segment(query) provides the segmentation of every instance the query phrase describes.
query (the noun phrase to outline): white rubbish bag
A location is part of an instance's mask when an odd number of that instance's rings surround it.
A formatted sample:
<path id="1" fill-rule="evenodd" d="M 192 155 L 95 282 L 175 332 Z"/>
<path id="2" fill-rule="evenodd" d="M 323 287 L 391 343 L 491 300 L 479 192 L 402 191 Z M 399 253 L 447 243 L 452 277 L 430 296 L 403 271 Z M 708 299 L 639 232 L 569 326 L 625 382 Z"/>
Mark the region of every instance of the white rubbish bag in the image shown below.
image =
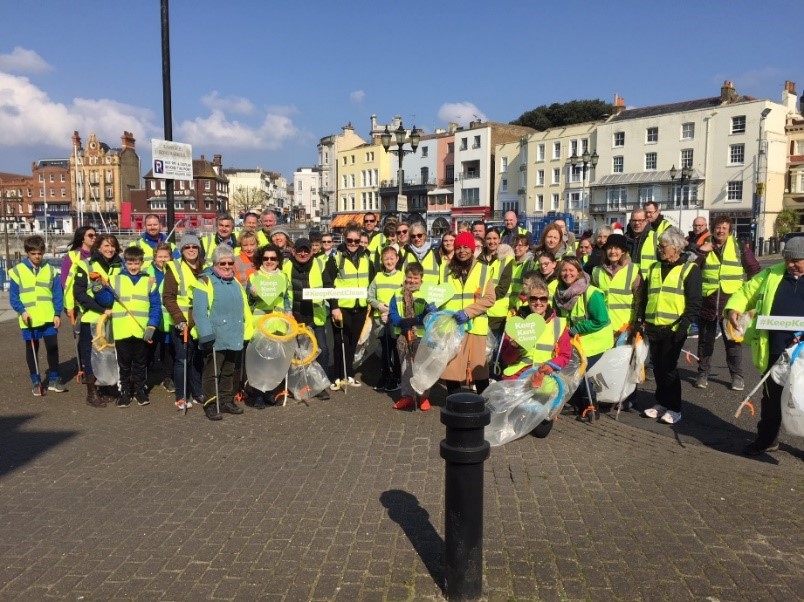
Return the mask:
<path id="1" fill-rule="evenodd" d="M 426 315 L 424 323 L 425 333 L 418 346 L 412 369 L 411 387 L 418 393 L 422 394 L 433 386 L 439 378 L 449 363 L 459 352 L 466 329 L 465 325 L 459 325 L 453 318 L 455 312 L 447 311 L 440 311 Z"/>
<path id="2" fill-rule="evenodd" d="M 358 340 L 353 361 L 353 366 L 358 367 L 365 361 L 380 347 L 379 340 L 382 331 L 383 325 L 378 319 L 374 320 L 369 312 L 364 323 L 360 336 Z"/>
<path id="3" fill-rule="evenodd" d="M 112 325 L 107 316 L 103 316 L 96 325 L 96 336 L 92 339 L 91 358 L 91 367 L 98 386 L 113 386 L 119 383 L 119 369 L 112 331 Z"/>
<path id="4" fill-rule="evenodd" d="M 802 354 L 804 343 L 798 343 L 790 358 L 790 371 L 781 396 L 782 424 L 787 433 L 795 436 L 804 437 L 804 358 Z"/>
<path id="5" fill-rule="evenodd" d="M 246 350 L 246 369 L 249 385 L 262 392 L 271 391 L 285 379 L 297 347 L 294 325 L 289 319 L 282 316 L 273 317 L 270 314 L 261 319 L 260 326 L 256 330 Z"/>
<path id="6" fill-rule="evenodd" d="M 627 398 L 635 389 L 637 384 L 644 381 L 644 367 L 648 351 L 647 345 L 641 337 L 637 337 L 635 344 L 624 344 L 605 351 L 598 362 L 587 373 L 590 384 L 595 389 L 597 402 L 611 404 L 620 402 Z"/>

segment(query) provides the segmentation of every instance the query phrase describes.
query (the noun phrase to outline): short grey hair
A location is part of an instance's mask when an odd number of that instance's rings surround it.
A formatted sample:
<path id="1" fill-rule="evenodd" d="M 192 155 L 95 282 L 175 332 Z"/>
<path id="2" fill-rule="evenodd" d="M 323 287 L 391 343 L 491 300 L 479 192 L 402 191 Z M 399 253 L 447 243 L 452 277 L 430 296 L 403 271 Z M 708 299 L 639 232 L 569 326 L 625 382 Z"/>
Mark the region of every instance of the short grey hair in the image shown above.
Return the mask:
<path id="1" fill-rule="evenodd" d="M 216 217 L 216 225 L 220 224 L 220 222 L 225 221 L 230 221 L 234 223 L 234 219 L 233 218 L 230 214 L 226 213 L 222 214 L 221 214 Z"/>
<path id="2" fill-rule="evenodd" d="M 679 228 L 672 226 L 664 231 L 659 237 L 659 242 L 673 247 L 680 252 L 684 250 L 688 244 L 686 238 Z"/>
<path id="3" fill-rule="evenodd" d="M 223 244 L 218 246 L 213 250 L 210 258 L 213 265 L 217 265 L 221 259 L 226 258 L 234 258 L 234 252 L 232 248 L 227 245 Z"/>
<path id="4" fill-rule="evenodd" d="M 608 235 L 612 235 L 613 230 L 610 226 L 606 225 L 599 227 L 598 229 L 595 233 L 594 238 L 595 236 L 595 239 L 602 234 Z"/>

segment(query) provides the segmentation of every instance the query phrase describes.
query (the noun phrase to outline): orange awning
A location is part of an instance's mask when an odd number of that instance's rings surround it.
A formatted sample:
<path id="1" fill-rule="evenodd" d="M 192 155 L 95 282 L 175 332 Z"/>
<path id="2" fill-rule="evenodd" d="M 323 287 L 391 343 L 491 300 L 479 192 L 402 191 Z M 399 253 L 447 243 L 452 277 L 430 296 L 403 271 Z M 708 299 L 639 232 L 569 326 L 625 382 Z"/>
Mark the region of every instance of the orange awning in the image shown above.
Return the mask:
<path id="1" fill-rule="evenodd" d="M 342 213 L 332 218 L 330 225 L 331 228 L 345 228 L 350 222 L 354 222 L 357 226 L 362 228 L 363 224 L 363 213 Z"/>

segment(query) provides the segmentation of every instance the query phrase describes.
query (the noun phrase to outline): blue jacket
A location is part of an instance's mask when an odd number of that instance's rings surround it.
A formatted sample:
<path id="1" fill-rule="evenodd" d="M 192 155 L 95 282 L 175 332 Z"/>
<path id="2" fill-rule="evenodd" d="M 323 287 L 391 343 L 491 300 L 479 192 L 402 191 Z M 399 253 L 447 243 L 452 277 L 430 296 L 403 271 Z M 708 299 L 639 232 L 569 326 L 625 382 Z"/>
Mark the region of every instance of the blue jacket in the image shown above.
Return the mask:
<path id="1" fill-rule="evenodd" d="M 56 316 L 60 316 L 64 308 L 63 301 L 63 290 L 58 274 L 53 281 L 51 289 L 55 314 Z M 20 315 L 26 311 L 25 306 L 21 303 L 19 295 L 19 287 L 13 280 L 9 279 L 10 286 L 9 288 L 10 306 Z M 35 273 L 39 270 L 35 269 L 28 258 L 24 258 L 21 262 Z"/>
<path id="2" fill-rule="evenodd" d="M 245 335 L 245 320 L 242 288 L 235 278 L 226 280 L 217 275 L 213 270 L 205 270 L 203 275 L 208 276 L 213 288 L 214 299 L 211 314 L 209 310 L 209 300 L 205 291 L 200 287 L 195 288 L 193 292 L 193 318 L 195 322 L 198 334 L 198 340 L 200 344 L 208 343 L 214 341 L 214 348 L 218 351 L 231 350 L 242 351 Z"/>

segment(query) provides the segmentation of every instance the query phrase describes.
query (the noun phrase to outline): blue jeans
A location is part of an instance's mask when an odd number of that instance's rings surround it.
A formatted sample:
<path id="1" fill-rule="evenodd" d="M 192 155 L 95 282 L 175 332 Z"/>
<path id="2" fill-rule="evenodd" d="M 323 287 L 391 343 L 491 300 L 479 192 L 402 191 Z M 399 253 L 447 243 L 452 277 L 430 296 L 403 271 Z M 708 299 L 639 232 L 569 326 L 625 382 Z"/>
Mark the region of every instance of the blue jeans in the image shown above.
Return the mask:
<path id="1" fill-rule="evenodd" d="M 203 354 L 199 351 L 197 340 L 190 337 L 187 344 L 187 357 L 185 358 L 185 351 L 182 333 L 174 327 L 171 334 L 171 338 L 175 353 L 174 370 L 175 400 L 188 399 L 184 390 L 184 367 L 185 359 L 187 360 L 187 382 L 190 399 L 198 399 L 203 397 L 201 381 L 201 375 L 203 367 Z"/>
<path id="2" fill-rule="evenodd" d="M 317 361 L 327 375 L 330 378 L 329 363 L 329 352 L 326 333 L 326 326 L 313 325 L 313 330 L 320 353 L 317 358 Z"/>

